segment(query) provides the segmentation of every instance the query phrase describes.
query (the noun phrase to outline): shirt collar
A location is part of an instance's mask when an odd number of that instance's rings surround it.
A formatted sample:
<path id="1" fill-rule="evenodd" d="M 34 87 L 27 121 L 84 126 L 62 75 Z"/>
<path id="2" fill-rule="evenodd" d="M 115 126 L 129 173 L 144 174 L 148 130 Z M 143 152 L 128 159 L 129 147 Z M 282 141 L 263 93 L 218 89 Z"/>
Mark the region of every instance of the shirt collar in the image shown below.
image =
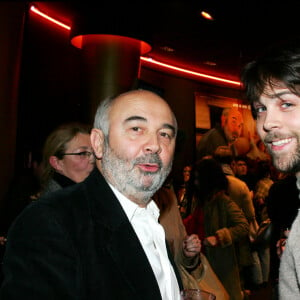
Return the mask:
<path id="1" fill-rule="evenodd" d="M 297 180 L 296 183 L 298 190 L 300 190 L 300 174 L 298 175 L 296 175 Z"/>
<path id="2" fill-rule="evenodd" d="M 129 220 L 131 222 L 133 218 L 137 211 L 144 210 L 146 210 L 154 216 L 156 220 L 158 220 L 160 212 L 158 207 L 155 202 L 151 199 L 145 208 L 142 208 L 132 201 L 126 197 L 121 193 L 114 187 L 109 183 L 108 183 L 115 195 L 119 201 Z"/>

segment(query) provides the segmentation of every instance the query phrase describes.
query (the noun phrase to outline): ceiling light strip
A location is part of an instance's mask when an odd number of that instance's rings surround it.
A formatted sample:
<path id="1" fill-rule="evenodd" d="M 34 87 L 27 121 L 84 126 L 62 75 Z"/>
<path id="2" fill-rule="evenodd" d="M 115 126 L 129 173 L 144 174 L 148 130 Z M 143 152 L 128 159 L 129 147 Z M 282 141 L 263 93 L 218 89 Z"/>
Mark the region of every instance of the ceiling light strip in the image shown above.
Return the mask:
<path id="1" fill-rule="evenodd" d="M 148 57 L 141 56 L 140 58 L 142 62 L 143 61 L 152 65 L 160 66 L 160 67 L 173 70 L 182 73 L 195 76 L 198 78 L 203 79 L 207 79 L 218 82 L 224 83 L 232 86 L 239 87 L 242 85 L 239 81 L 235 81 L 224 78 L 219 77 L 206 74 L 197 72 L 182 68 L 171 65 L 161 62 L 160 62 Z M 71 30 L 71 26 L 69 26 L 51 17 L 47 14 L 41 11 L 33 5 L 30 7 L 30 11 L 47 20 L 65 29 L 70 31 Z"/>
<path id="2" fill-rule="evenodd" d="M 178 67 L 164 63 L 154 60 L 153 58 L 145 57 L 144 58 L 143 56 L 139 58 L 143 61 L 153 64 L 169 69 L 181 72 L 187 74 L 196 76 L 202 78 L 208 79 L 225 83 L 233 85 L 238 86 L 240 87 L 241 83 L 238 81 L 229 80 L 224 78 L 219 77 L 206 74 L 193 71 Z"/>
<path id="3" fill-rule="evenodd" d="M 31 11 L 40 16 L 51 22 L 52 22 L 61 27 L 70 31 L 71 29 L 71 27 L 57 20 L 42 12 L 33 5 L 30 8 Z"/>

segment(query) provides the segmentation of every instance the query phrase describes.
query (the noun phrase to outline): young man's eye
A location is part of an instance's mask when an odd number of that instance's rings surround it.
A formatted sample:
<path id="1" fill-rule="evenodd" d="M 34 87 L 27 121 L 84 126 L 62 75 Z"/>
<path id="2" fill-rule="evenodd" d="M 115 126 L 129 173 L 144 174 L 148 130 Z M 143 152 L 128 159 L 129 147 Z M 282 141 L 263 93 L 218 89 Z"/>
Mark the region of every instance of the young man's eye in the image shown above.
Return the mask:
<path id="1" fill-rule="evenodd" d="M 255 109 L 256 113 L 260 113 L 266 111 L 266 108 L 263 106 L 257 106 L 259 107 L 255 107 Z"/>
<path id="2" fill-rule="evenodd" d="M 293 106 L 293 104 L 288 102 L 284 102 L 286 103 L 282 103 L 282 107 L 284 108 L 288 108 L 292 106 Z"/>

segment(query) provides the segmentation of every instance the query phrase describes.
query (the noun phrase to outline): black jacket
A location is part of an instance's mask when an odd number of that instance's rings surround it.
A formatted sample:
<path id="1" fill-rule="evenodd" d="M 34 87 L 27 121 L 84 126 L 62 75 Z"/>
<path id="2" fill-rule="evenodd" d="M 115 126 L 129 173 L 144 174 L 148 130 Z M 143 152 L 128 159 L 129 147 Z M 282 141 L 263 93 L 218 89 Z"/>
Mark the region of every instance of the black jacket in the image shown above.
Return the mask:
<path id="1" fill-rule="evenodd" d="M 3 269 L 5 278 L 0 291 L 0 299 L 31 300 L 86 300 L 133 299 L 150 300 L 161 299 L 159 288 L 154 274 L 141 245 L 119 202 L 100 173 L 96 168 L 85 181 L 42 197 L 25 209 L 10 229 L 4 259 Z M 170 257 L 176 273 L 178 274 L 172 258 Z M 183 285 L 177 275 L 181 289 Z"/>

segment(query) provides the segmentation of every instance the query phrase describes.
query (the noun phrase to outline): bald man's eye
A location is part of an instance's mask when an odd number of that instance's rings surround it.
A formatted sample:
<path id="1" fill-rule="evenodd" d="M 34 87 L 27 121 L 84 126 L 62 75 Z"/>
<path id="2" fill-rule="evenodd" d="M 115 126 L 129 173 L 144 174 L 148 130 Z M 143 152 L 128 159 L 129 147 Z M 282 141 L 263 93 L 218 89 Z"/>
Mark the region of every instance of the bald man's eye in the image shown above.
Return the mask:
<path id="1" fill-rule="evenodd" d="M 141 129 L 140 127 L 139 127 L 132 127 L 132 130 L 137 132 L 142 130 Z"/>
<path id="2" fill-rule="evenodd" d="M 170 139 L 171 137 L 168 133 L 164 132 L 163 131 L 160 135 L 163 137 Z"/>
<path id="3" fill-rule="evenodd" d="M 171 140 L 173 137 L 174 139 L 174 135 L 173 132 L 169 131 L 171 132 L 166 131 L 162 131 L 161 133 L 160 131 L 160 136 L 166 139 Z"/>

